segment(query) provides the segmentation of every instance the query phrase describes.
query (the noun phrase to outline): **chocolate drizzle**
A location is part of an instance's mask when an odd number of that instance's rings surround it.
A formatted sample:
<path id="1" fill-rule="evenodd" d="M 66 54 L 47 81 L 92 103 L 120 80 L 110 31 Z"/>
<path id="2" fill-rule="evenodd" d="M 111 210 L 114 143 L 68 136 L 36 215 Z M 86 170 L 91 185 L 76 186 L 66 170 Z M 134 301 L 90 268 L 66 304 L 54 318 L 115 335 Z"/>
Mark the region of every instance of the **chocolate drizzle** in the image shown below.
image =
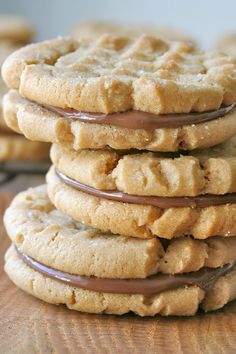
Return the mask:
<path id="1" fill-rule="evenodd" d="M 134 195 L 121 192 L 117 191 L 104 190 L 100 190 L 81 183 L 65 175 L 55 167 L 56 176 L 57 175 L 61 181 L 69 186 L 78 190 L 97 197 L 115 201 L 135 204 L 150 205 L 165 209 L 165 208 L 180 207 L 198 207 L 202 208 L 212 206 L 227 204 L 236 204 L 236 193 L 227 194 L 223 195 L 214 195 L 208 194 L 200 196 L 192 197 L 168 197 L 148 196 Z"/>
<path id="2" fill-rule="evenodd" d="M 140 129 L 151 130 L 161 128 L 178 128 L 187 125 L 197 124 L 213 120 L 224 116 L 233 110 L 235 104 L 225 107 L 221 107 L 220 109 L 212 111 L 198 113 L 178 114 L 166 114 L 156 115 L 151 113 L 133 110 L 117 113 L 107 114 L 97 113 L 81 112 L 71 108 L 65 109 L 48 105 L 44 105 L 45 108 L 58 114 L 63 117 L 81 121 L 79 122 L 111 125 L 131 129 Z"/>
<path id="3" fill-rule="evenodd" d="M 141 294 L 147 296 L 152 296 L 161 293 L 161 292 L 186 286 L 197 286 L 205 290 L 210 289 L 214 284 L 218 278 L 228 273 L 235 266 L 236 261 L 234 261 L 221 267 L 214 269 L 208 268 L 204 268 L 196 272 L 177 275 L 168 275 L 162 274 L 154 275 L 144 279 L 114 279 L 90 277 L 77 275 L 64 272 L 54 269 L 42 264 L 25 254 L 19 251 L 19 248 L 15 247 L 18 255 L 26 264 L 35 270 L 46 276 L 72 286 L 92 291 L 104 293 L 129 294 Z"/>

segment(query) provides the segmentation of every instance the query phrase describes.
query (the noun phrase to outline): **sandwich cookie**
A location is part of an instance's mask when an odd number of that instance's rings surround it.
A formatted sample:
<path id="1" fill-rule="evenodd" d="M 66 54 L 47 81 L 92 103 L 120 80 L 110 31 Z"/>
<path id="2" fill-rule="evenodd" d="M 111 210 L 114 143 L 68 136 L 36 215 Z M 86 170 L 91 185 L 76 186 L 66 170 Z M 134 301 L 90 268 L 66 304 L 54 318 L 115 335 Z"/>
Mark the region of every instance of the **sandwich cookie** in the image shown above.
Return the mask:
<path id="1" fill-rule="evenodd" d="M 161 198 L 165 204 L 159 204 L 159 206 L 153 206 L 148 200 L 144 205 L 142 196 L 139 196 L 140 203 L 137 203 L 137 199 L 131 203 L 120 199 L 120 201 L 108 199 L 100 196 L 83 191 L 74 183 L 72 184 L 52 166 L 46 177 L 48 194 L 55 207 L 78 221 L 105 231 L 110 231 L 115 234 L 121 234 L 134 237 L 147 238 L 156 236 L 169 239 L 186 235 L 191 235 L 197 239 L 205 239 L 209 237 L 216 236 L 228 237 L 236 235 L 236 211 L 235 194 L 231 194 L 229 199 L 222 201 L 221 196 L 214 198 L 214 202 L 206 205 L 198 206 L 189 205 L 176 207 L 176 204 L 170 204 L 173 202 L 172 198 Z M 221 198 L 222 204 L 213 205 Z"/>
<path id="2" fill-rule="evenodd" d="M 76 151 L 57 144 L 52 145 L 50 156 L 53 164 L 62 178 L 72 185 L 74 179 L 74 185 L 79 189 L 96 193 L 102 197 L 108 195 L 115 198 L 120 192 L 120 197 L 129 201 L 129 196 L 135 200 L 135 196 L 142 197 L 147 197 L 145 202 L 151 204 L 155 201 L 151 196 L 164 197 L 200 197 L 198 198 L 180 198 L 172 199 L 172 206 L 176 203 L 180 203 L 184 206 L 200 204 L 212 200 L 216 194 L 215 202 L 219 203 L 225 199 L 222 195 L 236 193 L 236 136 L 224 143 L 213 148 L 195 151 L 188 154 L 179 153 L 171 154 L 161 154 L 142 151 L 142 154 L 138 151 L 128 150 L 117 151 L 109 149 L 97 150 L 84 150 Z"/>
<path id="3" fill-rule="evenodd" d="M 143 316 L 151 316 L 159 313 L 163 315 L 194 315 L 200 305 L 207 312 L 222 307 L 226 303 L 234 299 L 236 295 L 235 280 L 235 263 L 234 258 L 236 243 L 233 238 L 225 240 L 217 237 L 207 241 L 199 241 L 188 238 L 171 241 L 165 246 L 160 239 L 141 240 L 117 235 L 105 234 L 99 231 L 80 224 L 55 209 L 47 197 L 45 185 L 21 193 L 15 198 L 6 212 L 4 219 L 5 225 L 13 243 L 6 255 L 5 269 L 11 279 L 21 288 L 31 294 L 50 303 L 63 304 L 72 309 L 85 312 L 122 314 L 131 311 Z"/>
<path id="4" fill-rule="evenodd" d="M 234 75 L 236 64 L 235 60 L 223 54 L 200 52 L 187 42 L 170 42 L 146 35 L 135 39 L 104 35 L 95 42 L 83 41 L 66 38 L 48 41 L 28 46 L 16 52 L 5 61 L 2 70 L 4 80 L 11 89 L 17 89 L 24 98 L 13 115 L 8 119 L 9 104 L 14 107 L 13 101 L 21 101 L 12 91 L 4 103 L 8 125 L 13 129 L 22 133 L 30 139 L 63 144 L 76 150 L 87 148 L 102 148 L 109 146 L 115 149 L 132 149 L 159 151 L 189 150 L 208 147 L 218 144 L 236 134 L 235 118 L 236 82 Z"/>

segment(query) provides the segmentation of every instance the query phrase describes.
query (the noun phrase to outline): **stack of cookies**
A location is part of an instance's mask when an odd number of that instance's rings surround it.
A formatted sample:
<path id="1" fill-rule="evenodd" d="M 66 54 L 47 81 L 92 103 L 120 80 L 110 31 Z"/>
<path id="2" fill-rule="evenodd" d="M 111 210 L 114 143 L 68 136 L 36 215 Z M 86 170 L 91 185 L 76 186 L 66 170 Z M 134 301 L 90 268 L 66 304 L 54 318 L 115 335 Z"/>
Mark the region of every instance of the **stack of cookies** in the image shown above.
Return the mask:
<path id="1" fill-rule="evenodd" d="M 0 161 L 17 160 L 39 160 L 48 158 L 49 150 L 49 145 L 38 142 L 30 142 L 20 135 L 13 132 L 5 123 L 2 110 L 2 101 L 3 95 L 8 91 L 0 75 Z M 30 25 L 22 19 L 13 17 L 0 16 L 0 66 L 8 56 L 17 49 L 31 41 L 33 36 L 33 32 Z"/>
<path id="2" fill-rule="evenodd" d="M 15 198 L 5 214 L 5 226 L 13 244 L 7 252 L 5 270 L 14 283 L 27 292 L 49 303 L 64 304 L 69 308 L 84 312 L 122 314 L 132 311 L 142 316 L 159 314 L 164 315 L 194 315 L 199 308 L 209 311 L 218 309 L 236 297 L 236 137 L 236 97 L 235 60 L 223 54 L 200 52 L 185 42 L 170 42 L 144 35 L 136 39 L 117 37 L 107 34 L 92 42 L 62 38 L 28 46 L 14 53 L 4 63 L 2 72 L 7 85 L 11 88 L 4 101 L 5 118 L 9 126 L 29 139 L 53 143 L 51 154 L 53 165 L 47 175 L 47 184 L 21 193 Z"/>

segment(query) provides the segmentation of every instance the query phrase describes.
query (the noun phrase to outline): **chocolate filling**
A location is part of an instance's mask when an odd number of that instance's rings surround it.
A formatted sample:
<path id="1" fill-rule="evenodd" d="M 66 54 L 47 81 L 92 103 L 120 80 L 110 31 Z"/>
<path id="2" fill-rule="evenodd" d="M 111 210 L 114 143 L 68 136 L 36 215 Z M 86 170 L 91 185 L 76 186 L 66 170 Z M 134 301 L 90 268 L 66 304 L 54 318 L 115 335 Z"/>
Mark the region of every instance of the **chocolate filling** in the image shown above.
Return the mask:
<path id="1" fill-rule="evenodd" d="M 151 130 L 161 128 L 177 128 L 186 125 L 198 124 L 216 119 L 224 116 L 233 110 L 235 104 L 212 111 L 198 113 L 178 114 L 166 114 L 156 115 L 151 113 L 133 110 L 117 113 L 108 114 L 84 112 L 77 111 L 71 108 L 65 109 L 44 104 L 43 106 L 49 110 L 57 113 L 61 116 L 72 119 L 79 120 L 80 122 L 101 124 L 117 126 L 130 129 L 140 129 Z"/>
<path id="2" fill-rule="evenodd" d="M 63 272 L 49 267 L 38 262 L 24 253 L 20 252 L 18 248 L 15 247 L 18 255 L 27 265 L 46 276 L 57 280 L 69 285 L 83 289 L 98 292 L 105 293 L 128 294 L 141 294 L 147 296 L 152 296 L 159 293 L 173 289 L 186 286 L 197 286 L 205 290 L 210 289 L 214 284 L 218 278 L 228 273 L 235 265 L 236 261 L 234 261 L 221 267 L 214 269 L 208 268 L 204 268 L 198 271 L 179 275 L 168 275 L 162 274 L 154 275 L 144 279 L 113 279 L 82 276 Z"/>
<path id="3" fill-rule="evenodd" d="M 192 197 L 169 197 L 147 196 L 134 195 L 121 192 L 117 191 L 104 190 L 100 190 L 81 183 L 65 175 L 60 171 L 56 167 L 55 170 L 56 174 L 62 182 L 82 192 L 101 198 L 122 202 L 136 204 L 150 205 L 165 209 L 175 207 L 198 207 L 202 208 L 212 206 L 227 204 L 236 204 L 236 193 L 227 194 L 223 195 L 214 195 L 208 194 L 200 196 Z"/>

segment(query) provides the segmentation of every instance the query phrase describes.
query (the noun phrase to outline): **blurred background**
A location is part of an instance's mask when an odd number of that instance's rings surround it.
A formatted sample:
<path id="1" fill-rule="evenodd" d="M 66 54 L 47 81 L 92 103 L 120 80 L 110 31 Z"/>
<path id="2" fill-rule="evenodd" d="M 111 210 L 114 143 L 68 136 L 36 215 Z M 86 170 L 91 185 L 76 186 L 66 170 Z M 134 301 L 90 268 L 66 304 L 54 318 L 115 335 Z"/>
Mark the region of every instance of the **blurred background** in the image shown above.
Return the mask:
<path id="1" fill-rule="evenodd" d="M 205 48 L 213 48 L 215 43 L 222 34 L 229 33 L 235 30 L 236 0 L 180 0 L 176 1 L 170 0 L 127 0 L 123 1 L 107 0 L 0 0 L 0 13 L 5 13 L 19 15 L 26 17 L 35 25 L 37 32 L 37 39 L 41 39 L 50 38 L 59 35 L 68 34 L 72 26 L 77 22 L 92 19 L 102 19 L 114 21 L 121 21 L 125 23 L 150 23 L 160 25 L 170 25 L 179 29 L 187 33 L 194 38 Z"/>

